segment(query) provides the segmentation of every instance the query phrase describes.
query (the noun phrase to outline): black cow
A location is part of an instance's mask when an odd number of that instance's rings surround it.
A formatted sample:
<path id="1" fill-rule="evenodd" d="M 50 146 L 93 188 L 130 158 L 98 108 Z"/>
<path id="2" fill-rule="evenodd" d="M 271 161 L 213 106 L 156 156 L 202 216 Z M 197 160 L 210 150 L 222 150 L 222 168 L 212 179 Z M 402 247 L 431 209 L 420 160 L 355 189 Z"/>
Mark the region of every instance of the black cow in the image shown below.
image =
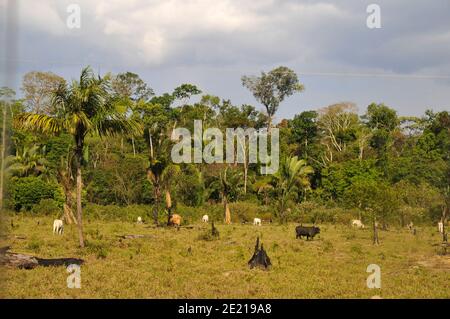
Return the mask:
<path id="1" fill-rule="evenodd" d="M 311 227 L 306 227 L 301 225 L 296 227 L 296 236 L 297 240 L 299 238 L 301 239 L 302 236 L 306 236 L 307 240 L 311 239 L 310 238 L 310 237 L 313 239 L 315 235 L 319 234 L 320 232 L 320 228 L 318 227 L 313 226 Z"/>

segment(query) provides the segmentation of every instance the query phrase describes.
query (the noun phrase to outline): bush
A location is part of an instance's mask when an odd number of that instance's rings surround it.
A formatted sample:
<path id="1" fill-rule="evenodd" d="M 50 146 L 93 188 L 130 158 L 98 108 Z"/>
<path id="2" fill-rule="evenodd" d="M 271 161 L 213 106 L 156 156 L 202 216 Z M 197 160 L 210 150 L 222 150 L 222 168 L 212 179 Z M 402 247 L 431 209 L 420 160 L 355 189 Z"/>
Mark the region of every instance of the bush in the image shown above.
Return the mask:
<path id="1" fill-rule="evenodd" d="M 136 222 L 138 216 L 141 216 L 144 221 L 148 222 L 152 220 L 152 207 L 145 205 L 132 205 L 126 206 L 106 205 L 106 206 L 89 203 L 86 206 L 84 210 L 84 216 L 88 218 L 98 219 L 103 220 L 111 220 L 132 222 Z"/>
<path id="2" fill-rule="evenodd" d="M 231 213 L 231 217 L 233 222 L 252 222 L 255 217 L 260 218 L 264 220 L 268 220 L 272 218 L 271 208 L 266 206 L 262 206 L 255 203 L 249 202 L 236 202 L 229 204 Z"/>
<path id="3" fill-rule="evenodd" d="M 222 222 L 224 219 L 224 207 L 222 203 L 215 204 L 211 204 L 198 207 L 191 207 L 179 204 L 173 212 L 179 214 L 183 217 L 183 224 L 194 223 L 200 221 L 203 215 L 208 215 L 210 221 Z M 250 202 L 235 202 L 229 204 L 231 214 L 231 218 L 233 223 L 249 222 L 253 221 L 253 218 L 258 217 L 264 220 L 269 220 L 272 216 L 270 207 L 263 206 Z"/>
<path id="4" fill-rule="evenodd" d="M 101 242 L 101 241 L 96 240 L 92 240 L 90 241 L 86 241 L 86 245 L 88 252 L 95 255 L 97 259 L 105 259 L 109 253 L 109 249 L 108 249 L 106 244 Z"/>
<path id="5" fill-rule="evenodd" d="M 10 185 L 11 189 L 11 204 L 16 211 L 25 210 L 30 210 L 34 205 L 39 204 L 42 199 L 53 199 L 59 201 L 62 199 L 62 195 L 58 185 L 44 181 L 41 177 L 26 177 L 24 178 L 16 178 L 12 180 Z"/>
<path id="6" fill-rule="evenodd" d="M 344 209 L 340 207 L 336 207 L 334 206 L 330 207 L 324 206 L 312 201 L 308 201 L 300 204 L 295 207 L 290 217 L 290 220 L 300 223 L 338 223 L 342 224 L 349 225 L 352 219 L 355 219 L 358 215 L 358 211 L 353 209 Z"/>
<path id="7" fill-rule="evenodd" d="M 52 217 L 57 218 L 61 217 L 62 213 L 62 204 L 59 202 L 53 199 L 42 199 L 40 202 L 32 207 L 31 212 L 34 214 L 39 215 L 54 216 Z"/>
<path id="8" fill-rule="evenodd" d="M 194 223 L 200 221 L 203 215 L 209 215 L 209 221 L 222 221 L 224 217 L 224 209 L 222 204 L 216 204 L 199 207 L 193 207 L 187 206 L 180 204 L 178 204 L 174 212 L 182 216 L 183 220 L 183 224 L 187 224 Z"/>

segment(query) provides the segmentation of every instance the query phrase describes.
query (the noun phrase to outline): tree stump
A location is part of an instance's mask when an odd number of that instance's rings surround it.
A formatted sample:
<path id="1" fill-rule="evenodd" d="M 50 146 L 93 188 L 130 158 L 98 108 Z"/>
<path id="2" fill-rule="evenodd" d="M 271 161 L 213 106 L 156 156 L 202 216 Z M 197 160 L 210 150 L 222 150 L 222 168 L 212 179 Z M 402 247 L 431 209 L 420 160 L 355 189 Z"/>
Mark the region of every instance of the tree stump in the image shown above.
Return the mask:
<path id="1" fill-rule="evenodd" d="M 248 264 L 251 270 L 252 269 L 256 267 L 261 269 L 266 270 L 270 269 L 271 265 L 271 262 L 269 257 L 264 249 L 262 243 L 260 248 L 259 246 L 259 237 L 257 237 L 254 254 L 248 263 Z"/>
<path id="2" fill-rule="evenodd" d="M 373 225 L 373 245 L 379 245 L 378 228 L 378 224 L 376 218 L 374 218 Z"/>
<path id="3" fill-rule="evenodd" d="M 218 231 L 216 227 L 215 229 L 214 222 L 214 221 L 212 221 L 212 231 L 211 233 L 213 237 L 217 237 L 218 239 L 219 235 L 219 231 Z"/>

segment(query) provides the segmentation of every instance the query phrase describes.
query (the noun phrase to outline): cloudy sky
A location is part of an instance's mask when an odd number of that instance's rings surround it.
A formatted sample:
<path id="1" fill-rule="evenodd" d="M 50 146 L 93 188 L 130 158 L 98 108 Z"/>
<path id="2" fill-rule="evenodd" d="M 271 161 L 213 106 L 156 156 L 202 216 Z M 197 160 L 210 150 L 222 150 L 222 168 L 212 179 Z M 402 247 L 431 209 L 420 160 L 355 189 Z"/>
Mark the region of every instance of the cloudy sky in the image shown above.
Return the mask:
<path id="1" fill-rule="evenodd" d="M 6 62 L 15 69 L 13 82 L 16 89 L 20 87 L 20 78 L 28 71 L 52 71 L 68 79 L 77 77 L 83 66 L 90 65 L 99 73 L 132 71 L 140 75 L 158 94 L 171 91 L 180 84 L 188 82 L 198 85 L 204 92 L 229 99 L 235 104 L 249 103 L 261 108 L 241 84 L 240 77 L 266 71 L 284 64 L 296 71 L 306 88 L 304 92 L 288 99 L 281 106 L 277 118 L 289 118 L 304 110 L 315 109 L 343 101 L 355 102 L 362 113 L 370 102 L 384 103 L 398 110 L 401 115 L 421 115 L 425 109 L 450 110 L 450 0 L 341 0 L 337 1 L 287 0 L 151 0 L 14 0 L 18 4 L 16 21 L 17 31 L 12 39 L 5 36 L 8 9 L 7 0 L 0 0 L 2 38 L 1 79 L 3 86 L 6 80 Z M 381 7 L 381 29 L 369 29 L 366 24 L 367 15 L 366 8 L 373 2 Z M 67 6 L 75 2 L 81 7 L 81 29 L 67 28 Z M 12 46 L 15 41 L 17 45 L 16 52 L 5 54 L 5 47 Z"/>

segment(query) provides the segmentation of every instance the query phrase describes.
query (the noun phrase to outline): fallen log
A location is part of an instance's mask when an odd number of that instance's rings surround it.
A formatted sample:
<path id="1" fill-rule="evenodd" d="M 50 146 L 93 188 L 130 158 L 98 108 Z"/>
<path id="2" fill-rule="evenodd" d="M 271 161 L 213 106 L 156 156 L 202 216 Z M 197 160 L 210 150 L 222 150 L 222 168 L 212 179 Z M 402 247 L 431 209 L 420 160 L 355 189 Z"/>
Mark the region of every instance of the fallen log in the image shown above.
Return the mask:
<path id="1" fill-rule="evenodd" d="M 144 226 L 144 228 L 173 228 L 172 226 L 168 226 L 165 224 L 162 224 L 158 225 L 152 225 Z M 177 229 L 184 229 L 182 228 L 189 229 L 199 228 L 195 226 L 191 226 L 185 225 L 187 226 L 176 226 Z"/>
<path id="2" fill-rule="evenodd" d="M 124 239 L 130 239 L 147 238 L 152 238 L 154 237 L 150 235 L 134 234 L 130 234 L 126 235 L 117 235 L 117 237 Z"/>
<path id="3" fill-rule="evenodd" d="M 58 258 L 50 259 L 40 258 L 30 255 L 18 253 L 9 252 L 9 247 L 0 248 L 0 265 L 10 267 L 25 269 L 32 269 L 38 266 L 42 266 L 46 267 L 51 266 L 66 266 L 73 264 L 80 265 L 84 263 L 84 260 L 76 258 Z"/>
<path id="4" fill-rule="evenodd" d="M 13 235 L 12 238 L 17 239 L 23 240 L 27 238 L 26 236 L 20 235 Z"/>

